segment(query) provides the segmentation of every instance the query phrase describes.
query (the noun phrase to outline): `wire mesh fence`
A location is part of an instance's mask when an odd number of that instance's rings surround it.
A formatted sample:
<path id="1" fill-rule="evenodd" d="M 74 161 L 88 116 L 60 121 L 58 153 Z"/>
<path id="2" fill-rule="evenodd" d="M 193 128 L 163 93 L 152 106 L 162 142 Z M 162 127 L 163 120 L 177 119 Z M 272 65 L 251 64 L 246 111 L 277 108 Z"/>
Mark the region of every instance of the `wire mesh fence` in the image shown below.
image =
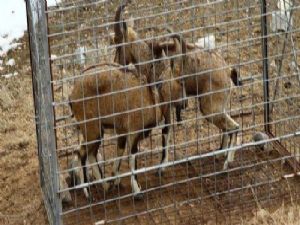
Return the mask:
<path id="1" fill-rule="evenodd" d="M 27 5 L 30 40 L 42 190 L 50 224 L 240 224 L 250 218 L 260 207 L 271 207 L 299 199 L 299 182 L 296 178 L 300 173 L 299 164 L 299 90 L 300 78 L 298 53 L 300 1 L 203 0 L 199 1 L 172 0 L 134 1 L 117 1 L 97 0 L 81 1 L 61 0 L 53 7 L 40 0 L 28 0 Z"/>

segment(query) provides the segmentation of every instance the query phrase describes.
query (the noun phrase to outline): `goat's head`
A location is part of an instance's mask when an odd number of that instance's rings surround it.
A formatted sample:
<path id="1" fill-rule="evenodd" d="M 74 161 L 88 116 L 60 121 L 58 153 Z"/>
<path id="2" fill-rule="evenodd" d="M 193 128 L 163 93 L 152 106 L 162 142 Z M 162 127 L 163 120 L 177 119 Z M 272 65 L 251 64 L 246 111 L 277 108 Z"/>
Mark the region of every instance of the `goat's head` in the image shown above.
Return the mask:
<path id="1" fill-rule="evenodd" d="M 188 103 L 185 84 L 184 79 L 179 79 L 182 75 L 182 69 L 185 62 L 185 56 L 187 49 L 187 45 L 182 36 L 178 34 L 174 34 L 170 28 L 167 28 L 168 32 L 172 33 L 169 37 L 169 41 L 161 41 L 156 44 L 158 49 L 161 48 L 167 55 L 170 59 L 170 65 L 171 63 L 170 71 L 167 73 L 170 74 L 173 80 L 170 83 L 172 92 L 173 92 L 171 97 L 166 94 L 166 96 L 174 102 L 174 106 L 179 109 L 183 109 L 187 107 Z M 182 101 L 175 101 L 179 99 L 182 99 Z"/>
<path id="2" fill-rule="evenodd" d="M 133 30 L 133 26 L 131 27 L 124 21 L 122 20 L 121 15 L 123 12 L 125 8 L 131 1 L 129 0 L 128 1 L 124 1 L 118 8 L 115 15 L 114 34 L 113 40 L 114 44 L 118 45 L 116 49 L 116 53 L 115 56 L 114 61 L 121 64 L 122 65 L 127 65 L 132 62 L 134 61 L 132 55 L 130 43 L 138 39 L 137 33 Z"/>
<path id="3" fill-rule="evenodd" d="M 161 96 L 161 98 L 162 102 L 166 103 L 167 102 L 172 102 L 172 104 L 176 107 L 185 108 L 187 104 L 185 87 L 183 83 L 179 77 L 174 77 L 170 67 L 167 68 L 162 74 L 160 78 L 159 77 L 158 89 Z"/>
<path id="4" fill-rule="evenodd" d="M 164 50 L 166 47 L 159 44 L 159 42 L 153 41 L 148 41 L 140 40 L 137 33 L 135 31 L 132 24 L 129 26 L 126 22 L 121 19 L 121 15 L 123 11 L 130 1 L 125 1 L 125 3 L 119 6 L 116 12 L 114 30 L 115 34 L 114 39 L 114 44 L 118 45 L 117 47 L 114 61 L 122 65 L 127 65 L 131 63 L 135 64 L 136 67 L 140 73 L 144 74 L 147 78 L 148 82 L 152 82 L 156 80 L 168 66 L 164 57 Z"/>
<path id="5" fill-rule="evenodd" d="M 157 45 L 164 50 L 166 54 L 170 60 L 172 71 L 175 77 L 181 75 L 182 73 L 182 68 L 184 64 L 185 63 L 187 50 L 189 47 L 186 42 L 181 35 L 173 32 L 173 30 L 168 27 L 167 26 L 167 31 L 172 34 L 168 35 L 167 41 L 160 41 Z"/>

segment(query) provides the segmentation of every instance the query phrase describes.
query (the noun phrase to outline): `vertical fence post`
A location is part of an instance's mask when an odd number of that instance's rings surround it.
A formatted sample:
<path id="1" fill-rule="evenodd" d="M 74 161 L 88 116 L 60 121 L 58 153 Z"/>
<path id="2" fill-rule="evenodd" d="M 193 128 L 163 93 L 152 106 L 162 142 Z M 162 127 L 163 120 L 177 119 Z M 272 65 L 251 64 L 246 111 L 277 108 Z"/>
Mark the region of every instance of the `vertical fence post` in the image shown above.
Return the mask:
<path id="1" fill-rule="evenodd" d="M 47 30 L 47 23 L 45 9 L 45 0 L 27 0 L 26 2 L 28 29 L 30 48 L 33 90 L 35 110 L 36 133 L 37 137 L 38 151 L 40 170 L 40 179 L 44 202 L 47 212 L 50 225 L 57 225 L 61 224 L 60 216 L 61 210 L 61 205 L 58 194 L 59 189 L 58 170 L 56 150 L 56 143 L 54 127 L 54 121 L 53 96 L 51 82 L 50 64 L 49 57 Z"/>
<path id="2" fill-rule="evenodd" d="M 267 17 L 267 7 L 266 0 L 261 0 L 261 19 L 262 39 L 262 47 L 263 67 L 263 77 L 264 97 L 264 127 L 266 132 L 269 133 L 271 132 L 270 125 L 270 112 L 269 91 L 269 81 L 268 60 L 268 38 Z"/>

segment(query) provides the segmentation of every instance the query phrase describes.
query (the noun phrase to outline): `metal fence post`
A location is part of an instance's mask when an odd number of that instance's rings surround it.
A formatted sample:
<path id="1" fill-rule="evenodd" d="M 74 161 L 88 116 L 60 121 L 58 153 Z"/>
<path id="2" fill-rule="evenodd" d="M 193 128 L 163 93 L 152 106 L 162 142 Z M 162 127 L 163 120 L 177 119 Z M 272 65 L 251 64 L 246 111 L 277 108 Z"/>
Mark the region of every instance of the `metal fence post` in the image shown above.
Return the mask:
<path id="1" fill-rule="evenodd" d="M 262 39 L 262 47 L 263 67 L 263 77 L 264 97 L 264 123 L 265 131 L 269 133 L 270 131 L 270 112 L 269 91 L 269 81 L 268 60 L 268 37 L 267 10 L 267 5 L 266 0 L 261 0 L 261 19 Z"/>
<path id="2" fill-rule="evenodd" d="M 60 216 L 61 210 L 61 205 L 58 194 L 59 189 L 58 172 L 56 149 L 56 143 L 54 127 L 54 123 L 53 96 L 51 84 L 51 79 L 47 31 L 47 25 L 44 0 L 27 0 L 26 2 L 29 40 L 30 44 L 33 91 L 35 108 L 35 118 L 39 160 L 41 184 L 44 201 L 50 224 L 61 224 Z"/>

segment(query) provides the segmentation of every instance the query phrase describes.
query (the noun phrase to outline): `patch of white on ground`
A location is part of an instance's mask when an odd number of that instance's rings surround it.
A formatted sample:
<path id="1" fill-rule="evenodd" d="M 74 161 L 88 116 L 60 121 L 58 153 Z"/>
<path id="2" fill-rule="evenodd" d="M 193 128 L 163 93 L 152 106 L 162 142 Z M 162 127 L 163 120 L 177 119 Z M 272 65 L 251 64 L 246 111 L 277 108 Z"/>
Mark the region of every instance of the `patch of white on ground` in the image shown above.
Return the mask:
<path id="1" fill-rule="evenodd" d="M 1 76 L 7 79 L 18 75 L 18 72 L 13 72 L 15 73 L 11 73 L 2 75 Z"/>
<path id="2" fill-rule="evenodd" d="M 4 55 L 11 49 L 15 48 L 21 44 L 15 42 L 15 40 L 21 38 L 24 34 L 27 28 L 26 10 L 25 1 L 23 0 L 1 0 L 0 13 L 0 19 L 1 23 L 0 28 L 0 56 Z M 47 0 L 48 6 L 55 6 L 62 0 Z"/>
<path id="3" fill-rule="evenodd" d="M 55 6 L 62 1 L 60 0 L 47 0 L 47 6 Z"/>
<path id="4" fill-rule="evenodd" d="M 25 1 L 21 0 L 8 0 L 10 1 L 5 1 L 5 3 L 2 2 L 0 9 L 0 19 L 1 23 L 0 30 L 0 56 L 3 55 L 9 50 L 18 46 L 18 44 L 13 42 L 15 41 L 14 40 L 22 37 L 23 36 L 27 26 L 26 18 L 26 14 Z"/>

